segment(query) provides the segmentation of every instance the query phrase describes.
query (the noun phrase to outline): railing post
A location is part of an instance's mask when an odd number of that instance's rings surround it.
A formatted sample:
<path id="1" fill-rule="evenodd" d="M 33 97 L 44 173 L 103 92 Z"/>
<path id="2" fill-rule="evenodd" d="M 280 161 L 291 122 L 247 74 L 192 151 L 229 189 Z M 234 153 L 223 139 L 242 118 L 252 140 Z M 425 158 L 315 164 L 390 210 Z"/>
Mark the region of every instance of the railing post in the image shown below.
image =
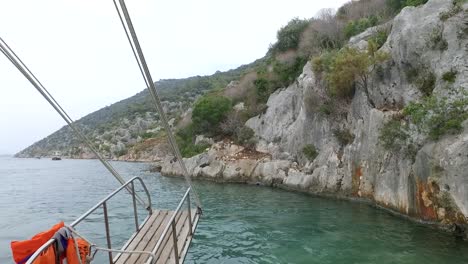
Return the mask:
<path id="1" fill-rule="evenodd" d="M 178 252 L 177 239 L 176 228 L 175 219 L 173 219 L 172 224 L 172 229 L 174 248 L 173 246 L 174 250 L 175 263 L 178 264 L 179 264 L 179 256 Z"/>
<path id="2" fill-rule="evenodd" d="M 102 205 L 103 205 L 104 218 L 105 222 L 106 237 L 107 241 L 108 249 L 111 249 L 111 242 L 109 224 L 108 220 L 107 205 L 105 201 Z M 109 257 L 109 263 L 112 264 L 113 262 L 112 256 L 112 252 L 109 251 L 108 253 Z"/>
<path id="3" fill-rule="evenodd" d="M 132 196 L 133 203 L 134 215 L 135 221 L 136 231 L 139 231 L 138 218 L 136 203 L 135 194 L 134 182 L 133 181 L 131 182 Z"/>
<path id="4" fill-rule="evenodd" d="M 191 208 L 190 200 L 190 196 L 189 192 L 187 196 L 186 200 L 187 198 L 188 212 L 189 228 L 189 235 L 193 235 L 192 223 Z"/>

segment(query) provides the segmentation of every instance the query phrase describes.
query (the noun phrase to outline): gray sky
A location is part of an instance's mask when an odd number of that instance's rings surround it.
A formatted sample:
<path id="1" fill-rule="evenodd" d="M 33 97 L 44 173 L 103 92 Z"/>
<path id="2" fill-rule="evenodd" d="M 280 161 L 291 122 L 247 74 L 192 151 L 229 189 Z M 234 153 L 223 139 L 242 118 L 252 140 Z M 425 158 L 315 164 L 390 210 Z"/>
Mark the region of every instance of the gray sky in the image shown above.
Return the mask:
<path id="1" fill-rule="evenodd" d="M 0 36 L 5 40 L 72 117 L 76 119 L 110 104 L 133 95 L 145 88 L 143 82 L 111 0 L 1 0 L 0 19 Z M 154 80 L 212 74 L 217 70 L 227 70 L 252 61 L 263 56 L 276 38 L 276 31 L 293 17 L 310 18 L 323 8 L 337 8 L 347 1 L 343 0 L 314 1 L 308 0 L 271 1 L 265 0 L 173 0 L 169 1 L 155 0 L 127 0 L 127 4 Z M 37 92 L 4 56 L 0 55 L 0 153 L 12 154 L 43 138 L 63 126 L 64 122 Z"/>

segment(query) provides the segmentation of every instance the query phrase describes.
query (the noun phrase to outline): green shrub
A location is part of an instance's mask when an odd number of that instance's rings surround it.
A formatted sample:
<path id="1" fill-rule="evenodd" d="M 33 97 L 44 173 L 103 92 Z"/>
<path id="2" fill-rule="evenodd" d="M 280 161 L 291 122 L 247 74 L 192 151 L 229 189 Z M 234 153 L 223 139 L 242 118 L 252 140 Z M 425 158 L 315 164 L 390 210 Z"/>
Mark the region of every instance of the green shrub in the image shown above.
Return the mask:
<path id="1" fill-rule="evenodd" d="M 265 114 L 268 108 L 268 106 L 264 103 L 263 103 L 259 102 L 261 103 L 256 103 L 248 106 L 247 113 L 246 113 L 248 118 L 250 118 L 254 117 L 258 115 Z"/>
<path id="2" fill-rule="evenodd" d="M 416 67 L 411 66 L 407 66 L 409 67 L 405 70 L 405 74 L 407 79 L 410 83 L 414 83 L 417 79 L 419 75 L 419 71 L 420 69 Z"/>
<path id="3" fill-rule="evenodd" d="M 446 72 L 442 75 L 442 79 L 447 82 L 452 83 L 454 83 L 456 79 L 456 77 L 458 73 L 456 70 L 452 69 L 450 71 Z"/>
<path id="4" fill-rule="evenodd" d="M 127 154 L 128 150 L 126 149 L 121 149 L 123 150 L 115 151 L 114 154 L 116 157 L 119 157 Z"/>
<path id="5" fill-rule="evenodd" d="M 453 0 L 452 2 L 452 6 L 448 11 L 442 12 L 439 15 L 440 20 L 445 21 L 450 18 L 459 13 L 462 11 L 463 11 L 463 4 L 467 2 L 467 0 Z"/>
<path id="6" fill-rule="evenodd" d="M 280 29 L 277 33 L 277 42 L 270 48 L 270 52 L 274 53 L 287 51 L 291 49 L 297 49 L 301 38 L 302 34 L 309 25 L 309 20 L 303 20 L 298 18 L 294 18 L 285 26 Z"/>
<path id="7" fill-rule="evenodd" d="M 309 144 L 305 146 L 304 147 L 302 151 L 305 156 L 309 161 L 313 161 L 318 155 L 319 154 L 314 145 L 310 144 Z"/>
<path id="8" fill-rule="evenodd" d="M 224 136 L 226 136 L 230 137 L 235 136 L 239 128 L 243 126 L 243 125 L 247 120 L 249 118 L 248 113 L 246 110 L 240 111 L 232 110 L 227 116 L 225 120 L 221 123 L 220 127 L 222 132 Z"/>
<path id="9" fill-rule="evenodd" d="M 467 38 L 468 38 L 468 23 L 464 23 L 460 25 L 457 31 L 457 37 L 459 40 L 463 40 Z"/>
<path id="10" fill-rule="evenodd" d="M 406 6 L 406 0 L 387 0 L 386 3 L 390 10 L 394 13 L 399 12 L 402 8 Z"/>
<path id="11" fill-rule="evenodd" d="M 367 93 L 367 82 L 370 73 L 375 67 L 377 65 L 388 59 L 388 53 L 377 52 L 373 42 L 369 42 L 368 50 L 367 52 L 358 50 L 353 48 L 345 48 L 339 51 L 332 64 L 331 70 L 327 78 L 332 94 L 341 97 L 348 97 L 353 95 L 355 86 L 356 84 L 361 86 Z"/>
<path id="12" fill-rule="evenodd" d="M 386 0 L 387 5 L 392 12 L 395 13 L 399 12 L 401 9 L 407 6 L 418 6 L 426 3 L 429 0 Z"/>
<path id="13" fill-rule="evenodd" d="M 436 78 L 435 74 L 431 71 L 427 71 L 422 73 L 416 81 L 416 84 L 419 90 L 426 96 L 430 96 L 432 93 L 435 87 Z"/>
<path id="14" fill-rule="evenodd" d="M 364 75 L 367 71 L 369 64 L 368 57 L 366 53 L 353 48 L 345 48 L 336 54 L 337 55 L 332 62 L 331 71 L 328 73 L 327 78 L 331 95 L 339 97 L 351 97 L 354 93 L 355 85 L 355 81 L 359 76 Z"/>
<path id="15" fill-rule="evenodd" d="M 333 50 L 331 51 L 327 51 L 323 53 L 319 56 L 314 57 L 312 60 L 312 68 L 313 70 L 316 74 L 320 74 L 326 72 L 330 72 L 332 64 L 337 54 L 337 51 Z"/>
<path id="16" fill-rule="evenodd" d="M 255 144 L 254 135 L 255 135 L 254 131 L 250 128 L 245 126 L 243 126 L 239 128 L 236 134 L 236 143 L 240 145 L 242 145 L 248 148 L 252 148 Z"/>
<path id="17" fill-rule="evenodd" d="M 352 143 L 354 140 L 354 135 L 347 129 L 337 129 L 333 131 L 333 133 L 335 137 L 342 146 L 345 146 Z"/>
<path id="18" fill-rule="evenodd" d="M 110 134 L 104 134 L 102 138 L 106 141 L 110 141 L 112 139 L 112 135 Z"/>
<path id="19" fill-rule="evenodd" d="M 379 23 L 379 19 L 376 15 L 372 15 L 366 18 L 362 18 L 358 20 L 347 22 L 349 23 L 345 26 L 344 31 L 346 38 L 349 38 L 358 34 L 364 31 L 368 28 L 375 26 Z"/>
<path id="20" fill-rule="evenodd" d="M 327 115 L 327 116 L 332 114 L 333 113 L 333 109 L 332 106 L 327 103 L 325 103 L 319 107 L 319 112 L 325 115 Z"/>
<path id="21" fill-rule="evenodd" d="M 379 49 L 384 45 L 387 40 L 388 36 L 388 31 L 386 30 L 378 30 L 376 34 L 369 39 L 369 41 L 372 41 L 376 44 L 377 48 L 378 49 Z"/>
<path id="22" fill-rule="evenodd" d="M 100 150 L 102 150 L 106 152 L 110 152 L 110 146 L 105 144 L 101 144 L 100 146 Z"/>
<path id="23" fill-rule="evenodd" d="M 406 142 L 409 136 L 407 132 L 405 127 L 400 120 L 393 118 L 384 124 L 380 131 L 379 140 L 381 144 L 386 150 L 393 151 L 399 151 L 402 147 L 406 146 Z"/>
<path id="24" fill-rule="evenodd" d="M 441 21 L 445 21 L 451 17 L 452 17 L 457 14 L 463 10 L 462 5 L 462 3 L 458 3 L 455 1 L 454 0 L 453 5 L 450 10 L 442 12 L 439 15 L 439 17 Z"/>
<path id="25" fill-rule="evenodd" d="M 406 76 L 409 82 L 414 84 L 421 93 L 425 96 L 430 96 L 432 93 L 435 87 L 436 80 L 436 76 L 433 72 L 433 71 L 428 68 L 424 67 L 414 67 L 410 66 L 410 67 L 406 72 Z"/>
<path id="26" fill-rule="evenodd" d="M 184 158 L 188 158 L 204 152 L 206 148 L 211 147 L 207 144 L 203 144 L 195 145 L 194 142 L 195 137 L 194 128 L 193 124 L 191 124 L 186 127 L 177 131 L 176 136 L 176 140 L 178 145 L 180 149 L 181 154 Z"/>
<path id="27" fill-rule="evenodd" d="M 406 0 L 406 2 L 405 6 L 418 6 L 424 4 L 428 2 L 428 0 Z"/>
<path id="28" fill-rule="evenodd" d="M 404 108 L 403 113 L 406 117 L 416 125 L 420 131 L 428 135 L 430 139 L 437 140 L 443 135 L 459 133 L 462 129 L 462 124 L 468 117 L 468 94 L 465 93 L 457 97 L 457 99 L 449 101 L 445 98 L 437 98 L 433 96 L 428 97 L 421 102 L 417 103 L 413 102 L 409 104 Z"/>
<path id="29" fill-rule="evenodd" d="M 270 84 L 268 80 L 264 78 L 259 78 L 254 81 L 254 85 L 256 90 L 257 100 L 260 102 L 265 102 L 267 101 L 269 96 L 271 93 Z"/>
<path id="30" fill-rule="evenodd" d="M 195 103 L 192 114 L 192 119 L 194 127 L 195 132 L 200 133 L 210 134 L 215 133 L 218 128 L 221 121 L 223 121 L 226 116 L 230 111 L 232 107 L 231 100 L 225 97 L 221 96 L 204 96 Z"/>
<path id="31" fill-rule="evenodd" d="M 286 63 L 276 62 L 274 65 L 273 70 L 277 77 L 279 81 L 281 86 L 288 86 L 295 81 L 298 76 L 302 73 L 304 65 L 307 63 L 307 59 L 299 56 L 295 58 L 295 60 L 291 63 Z"/>
<path id="32" fill-rule="evenodd" d="M 404 152 L 403 152 L 405 156 L 406 157 L 412 160 L 412 162 L 414 162 L 416 158 L 416 156 L 420 148 L 416 144 L 412 143 L 409 143 L 404 150 Z"/>
<path id="33" fill-rule="evenodd" d="M 293 60 L 286 62 L 281 62 L 272 58 L 264 65 L 257 70 L 257 79 L 253 81 L 254 89 L 255 94 L 250 94 L 248 97 L 246 102 L 251 112 L 259 113 L 253 105 L 257 105 L 266 103 L 270 95 L 279 88 L 288 86 L 296 80 L 298 76 L 302 73 L 304 65 L 307 63 L 307 59 L 297 55 Z M 266 69 L 272 65 L 273 70 L 271 72 Z"/>
<path id="34" fill-rule="evenodd" d="M 330 95 L 343 98 L 352 97 L 357 84 L 367 91 L 367 80 L 369 79 L 369 75 L 376 67 L 378 65 L 389 58 L 388 53 L 377 51 L 377 44 L 370 40 L 367 51 L 361 51 L 354 48 L 346 47 L 337 52 L 328 52 L 319 57 L 315 57 L 312 62 L 314 71 L 320 74 L 325 74 L 325 78 L 327 82 Z"/>
<path id="35" fill-rule="evenodd" d="M 383 65 L 377 65 L 376 69 L 375 67 L 375 72 L 377 77 L 379 81 L 383 81 L 385 77 L 386 73 L 385 69 L 381 66 Z"/>
<path id="36" fill-rule="evenodd" d="M 153 138 L 156 137 L 157 134 L 153 132 L 146 132 L 142 134 L 142 138 L 145 139 Z"/>
<path id="37" fill-rule="evenodd" d="M 206 149 L 210 147 L 210 145 L 205 143 L 201 144 L 199 144 L 197 145 L 193 144 L 187 145 L 183 148 L 181 149 L 181 153 L 182 157 L 187 158 L 189 158 L 204 152 Z"/>
<path id="38" fill-rule="evenodd" d="M 429 46 L 433 49 L 443 51 L 447 50 L 448 46 L 448 43 L 443 36 L 443 32 L 442 28 L 438 27 L 435 27 L 429 36 Z"/>

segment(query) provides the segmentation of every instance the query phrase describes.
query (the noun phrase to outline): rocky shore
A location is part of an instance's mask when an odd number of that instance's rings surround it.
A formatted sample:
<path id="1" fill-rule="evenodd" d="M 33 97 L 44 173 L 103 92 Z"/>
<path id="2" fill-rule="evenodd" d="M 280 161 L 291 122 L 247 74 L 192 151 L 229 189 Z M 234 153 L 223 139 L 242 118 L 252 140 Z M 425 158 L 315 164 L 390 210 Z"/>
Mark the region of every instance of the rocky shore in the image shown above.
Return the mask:
<path id="1" fill-rule="evenodd" d="M 248 120 L 245 124 L 253 130 L 258 141 L 255 151 L 250 151 L 226 141 L 216 143 L 206 152 L 185 160 L 192 177 L 224 182 L 258 183 L 316 194 L 362 199 L 412 218 L 447 226 L 467 226 L 468 220 L 468 123 L 463 121 L 461 133 L 447 134 L 435 140 L 429 138 L 416 127 L 411 126 L 401 147 L 390 150 L 382 145 L 381 129 L 389 121 L 402 116 L 403 110 L 410 103 L 424 100 L 425 96 L 410 77 L 413 67 L 419 67 L 419 74 L 429 71 L 433 81 L 432 97 L 451 101 L 463 98 L 468 90 L 468 38 L 459 36 L 468 23 L 467 3 L 463 4 L 464 12 L 454 13 L 449 19 L 441 19 L 441 15 L 453 8 L 452 0 L 430 0 L 427 4 L 417 7 L 407 7 L 388 24 L 392 27 L 387 40 L 380 50 L 389 54 L 390 59 L 376 72 L 370 75 L 368 89 L 357 89 L 351 101 L 327 106 L 335 108 L 337 114 L 331 115 L 319 111 L 326 103 L 326 90 L 320 77 L 313 71 L 311 63 L 307 64 L 299 78 L 290 86 L 278 90 L 269 97 L 266 112 Z M 174 159 L 168 158 L 160 162 L 162 175 L 182 175 Z M 352 38 L 349 45 L 361 49 L 366 47 L 370 33 L 379 29 L 371 28 L 365 32 Z M 314 145 L 319 155 L 310 162 L 302 152 L 305 145 Z M 446 45 L 441 48 L 434 48 L 431 37 L 436 30 Z M 448 72 L 458 72 L 456 79 L 449 83 L 441 77 Z M 336 131 L 345 131 L 350 135 L 344 143 Z M 390 138 L 390 142 L 398 140 Z"/>

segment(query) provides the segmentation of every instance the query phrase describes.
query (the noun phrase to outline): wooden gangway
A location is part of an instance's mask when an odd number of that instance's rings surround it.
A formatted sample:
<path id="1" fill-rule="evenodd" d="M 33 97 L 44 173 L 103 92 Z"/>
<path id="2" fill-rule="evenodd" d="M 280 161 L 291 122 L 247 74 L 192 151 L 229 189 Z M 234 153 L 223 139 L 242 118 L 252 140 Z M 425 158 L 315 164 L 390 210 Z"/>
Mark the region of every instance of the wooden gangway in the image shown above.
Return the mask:
<path id="1" fill-rule="evenodd" d="M 152 209 L 150 195 L 143 181 L 139 177 L 135 177 L 128 181 L 86 212 L 67 227 L 76 237 L 80 237 L 92 245 L 91 250 L 96 251 L 105 251 L 108 255 L 108 260 L 110 264 L 143 264 L 172 263 L 176 264 L 183 263 L 197 226 L 201 213 L 199 208 L 192 210 L 190 198 L 191 188 L 188 188 L 175 210 L 156 210 Z M 121 249 L 116 249 L 112 248 L 112 237 L 110 232 L 107 201 L 125 188 L 131 195 L 133 203 L 134 218 L 135 224 L 135 231 L 125 244 Z M 93 244 L 93 242 L 81 235 L 77 230 L 77 225 L 100 208 L 102 208 L 103 214 L 107 246 Z M 137 209 L 137 199 L 141 199 L 135 191 L 135 181 L 139 181 L 147 197 L 147 201 L 143 204 L 148 212 L 147 217 L 139 224 Z M 56 246 L 57 241 L 51 239 L 39 248 L 28 260 L 26 264 L 33 263 L 37 257 L 50 247 Z M 89 255 L 92 256 L 94 252 Z"/>
<path id="2" fill-rule="evenodd" d="M 187 211 L 183 211 L 177 214 L 173 211 L 161 210 L 156 210 L 143 226 L 128 243 L 123 249 L 129 251 L 154 251 L 157 259 L 154 263 L 182 263 L 184 259 L 193 236 L 198 220 L 198 215 L 196 210 Z M 124 264 L 145 263 L 150 260 L 151 256 L 139 254 L 121 254 L 114 259 L 114 263 L 119 264 Z M 170 225 L 169 232 L 163 235 L 164 229 Z M 158 241 L 162 241 L 158 248 L 156 246 Z M 171 219 L 175 215 L 173 223 Z"/>

